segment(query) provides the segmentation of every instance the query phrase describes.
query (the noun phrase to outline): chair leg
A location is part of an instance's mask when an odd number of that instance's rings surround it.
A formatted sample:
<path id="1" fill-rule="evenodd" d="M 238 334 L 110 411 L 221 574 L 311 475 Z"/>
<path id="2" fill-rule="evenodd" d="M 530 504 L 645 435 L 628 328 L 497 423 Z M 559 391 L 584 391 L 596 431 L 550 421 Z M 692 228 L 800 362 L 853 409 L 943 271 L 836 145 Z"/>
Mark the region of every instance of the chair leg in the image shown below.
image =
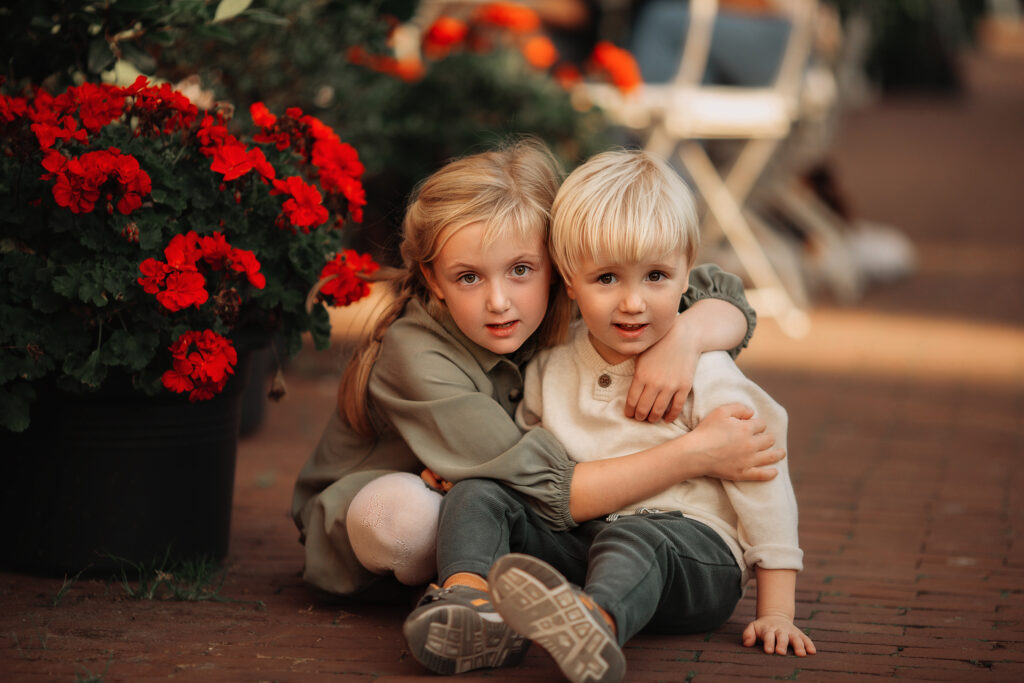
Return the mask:
<path id="1" fill-rule="evenodd" d="M 810 322 L 806 312 L 798 307 L 762 248 L 743 214 L 741 203 L 720 176 L 701 145 L 691 140 L 680 144 L 677 152 L 681 161 L 692 177 L 725 235 L 734 248 L 739 259 L 759 294 L 750 298 L 759 300 L 761 314 L 775 317 L 783 332 L 793 337 L 802 337 L 808 333 Z M 754 140 L 747 143 L 748 147 L 754 145 L 749 154 L 742 153 L 730 175 L 735 171 L 734 184 L 737 190 L 750 189 L 775 147 L 775 140 Z M 756 161 L 761 161 L 761 168 L 755 173 Z M 744 192 L 742 202 L 747 197 Z"/>
<path id="2" fill-rule="evenodd" d="M 843 231 L 843 220 L 808 190 L 797 186 L 793 179 L 782 179 L 772 186 L 769 195 L 773 204 L 798 226 L 819 249 L 823 276 L 837 300 L 843 303 L 850 303 L 860 298 L 865 286 L 864 278 L 853 259 Z"/>

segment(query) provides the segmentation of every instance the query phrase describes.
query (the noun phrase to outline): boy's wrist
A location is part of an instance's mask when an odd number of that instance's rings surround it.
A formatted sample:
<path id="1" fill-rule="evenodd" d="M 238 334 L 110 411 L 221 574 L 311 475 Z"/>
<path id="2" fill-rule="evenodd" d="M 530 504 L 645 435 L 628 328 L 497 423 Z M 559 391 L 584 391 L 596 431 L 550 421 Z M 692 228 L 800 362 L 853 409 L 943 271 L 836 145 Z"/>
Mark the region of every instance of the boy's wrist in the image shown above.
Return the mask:
<path id="1" fill-rule="evenodd" d="M 769 618 L 779 618 L 784 619 L 792 623 L 795 617 L 795 610 L 791 611 L 780 608 L 758 608 L 756 611 L 756 619 Z"/>

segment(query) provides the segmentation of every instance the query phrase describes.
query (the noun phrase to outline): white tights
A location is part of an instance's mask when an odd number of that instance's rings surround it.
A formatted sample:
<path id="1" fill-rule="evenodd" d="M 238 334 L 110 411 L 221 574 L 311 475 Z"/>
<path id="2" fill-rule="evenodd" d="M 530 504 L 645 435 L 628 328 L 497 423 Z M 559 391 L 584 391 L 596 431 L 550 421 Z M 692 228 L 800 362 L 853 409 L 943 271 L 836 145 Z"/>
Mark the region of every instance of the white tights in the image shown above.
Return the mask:
<path id="1" fill-rule="evenodd" d="M 360 563 L 371 572 L 378 574 L 393 572 L 396 579 L 406 585 L 421 585 L 436 575 L 436 538 L 441 495 L 428 487 L 420 477 L 410 473 L 392 473 L 377 478 L 361 489 L 351 502 L 346 516 L 346 526 L 351 546 Z"/>

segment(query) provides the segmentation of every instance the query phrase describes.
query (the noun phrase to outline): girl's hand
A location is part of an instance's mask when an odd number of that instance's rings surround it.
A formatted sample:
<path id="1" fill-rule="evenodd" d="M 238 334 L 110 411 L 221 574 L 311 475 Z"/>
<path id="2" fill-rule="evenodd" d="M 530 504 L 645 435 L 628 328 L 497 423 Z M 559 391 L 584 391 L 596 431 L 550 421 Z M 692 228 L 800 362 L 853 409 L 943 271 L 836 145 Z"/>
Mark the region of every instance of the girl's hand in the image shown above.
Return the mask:
<path id="1" fill-rule="evenodd" d="M 443 479 L 440 477 L 429 468 L 424 468 L 420 476 L 423 481 L 431 488 L 441 493 L 446 493 L 453 487 L 453 483 Z"/>
<path id="2" fill-rule="evenodd" d="M 672 328 L 660 340 L 637 357 L 634 377 L 626 399 L 625 416 L 641 421 L 656 422 L 663 419 L 667 422 L 673 421 L 680 415 L 691 389 L 697 362 L 701 353 L 707 351 L 732 349 L 743 341 L 747 328 L 746 316 L 740 309 L 724 300 L 709 298 L 698 301 L 677 316 Z"/>
<path id="3" fill-rule="evenodd" d="M 691 389 L 697 362 L 703 349 L 694 332 L 694 327 L 685 325 L 684 318 L 680 315 L 672 329 L 660 340 L 636 358 L 635 373 L 626 398 L 625 415 L 638 421 L 656 422 L 663 419 L 667 422 L 673 421 L 680 415 Z"/>
<path id="4" fill-rule="evenodd" d="M 743 645 L 749 647 L 755 646 L 758 640 L 763 641 L 765 654 L 773 654 L 786 655 L 790 646 L 796 656 L 803 656 L 816 653 L 816 649 L 811 639 L 797 627 L 793 623 L 787 616 L 768 615 L 757 618 L 747 626 L 742 635 Z"/>
<path id="5" fill-rule="evenodd" d="M 753 417 L 753 409 L 740 404 L 734 403 L 720 406 L 709 413 L 688 436 L 691 446 L 695 446 L 706 458 L 705 476 L 734 481 L 767 481 L 777 476 L 777 469 L 769 466 L 785 458 L 785 450 L 774 447 L 775 438 L 767 432 L 765 422 Z"/>

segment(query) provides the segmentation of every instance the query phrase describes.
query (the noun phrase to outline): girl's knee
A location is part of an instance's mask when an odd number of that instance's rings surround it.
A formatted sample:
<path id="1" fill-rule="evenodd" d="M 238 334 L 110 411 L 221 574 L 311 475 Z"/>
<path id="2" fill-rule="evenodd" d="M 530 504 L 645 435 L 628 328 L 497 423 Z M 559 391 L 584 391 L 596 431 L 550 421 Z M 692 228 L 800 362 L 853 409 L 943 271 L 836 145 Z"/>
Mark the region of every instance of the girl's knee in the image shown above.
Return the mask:
<path id="1" fill-rule="evenodd" d="M 352 549 L 361 564 L 371 572 L 382 574 L 393 572 L 397 580 L 408 585 L 417 585 L 429 581 L 436 573 L 436 538 L 441 495 L 427 487 L 418 476 L 408 473 L 392 473 L 375 479 L 360 490 L 350 503 L 346 518 L 346 527 Z"/>

